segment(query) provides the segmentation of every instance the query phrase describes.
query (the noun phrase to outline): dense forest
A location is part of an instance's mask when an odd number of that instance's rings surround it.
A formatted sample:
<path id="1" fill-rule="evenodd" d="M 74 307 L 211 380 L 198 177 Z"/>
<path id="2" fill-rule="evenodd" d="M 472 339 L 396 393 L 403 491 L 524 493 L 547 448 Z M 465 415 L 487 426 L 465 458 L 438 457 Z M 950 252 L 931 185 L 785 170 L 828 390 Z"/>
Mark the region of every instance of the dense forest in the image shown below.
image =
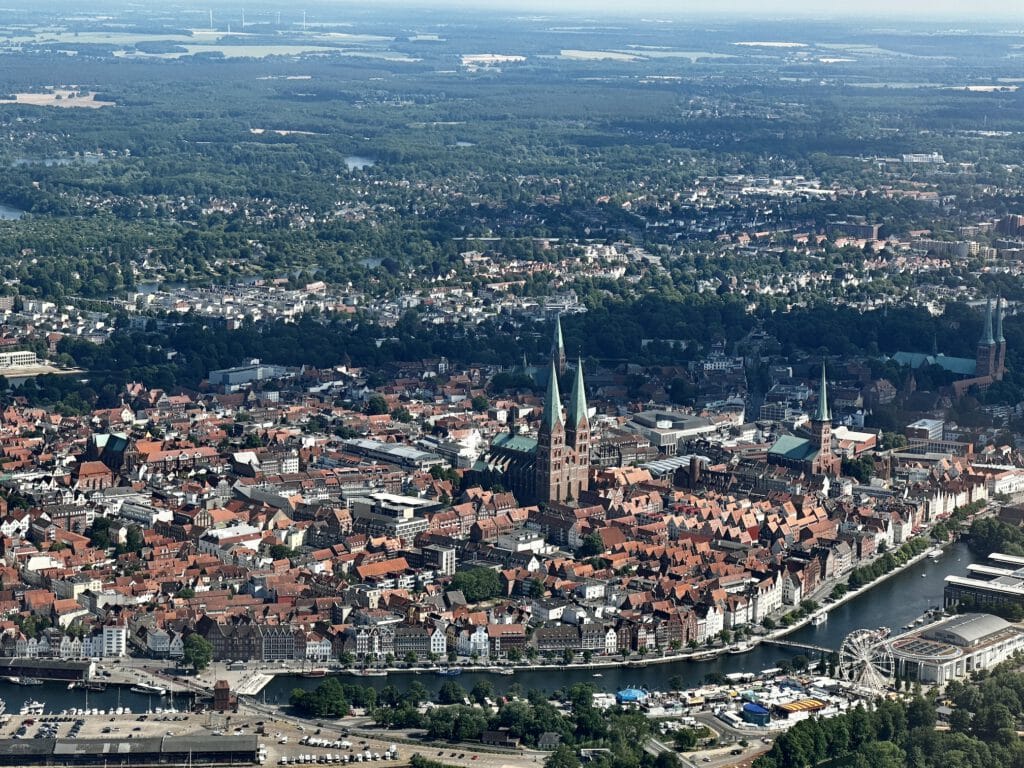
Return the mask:
<path id="1" fill-rule="evenodd" d="M 922 166 L 907 180 L 914 185 L 940 184 L 957 201 L 957 217 L 1011 213 L 1022 200 L 993 191 L 1019 186 L 1024 144 L 1017 130 L 1024 100 L 1014 88 L 966 91 L 955 85 L 1015 76 L 1006 39 L 996 35 L 919 37 L 814 23 L 804 29 L 817 46 L 814 57 L 736 46 L 736 41 L 774 29 L 779 36 L 793 33 L 785 24 L 677 25 L 669 30 L 639 22 L 617 26 L 587 25 L 587 46 L 608 46 L 609 56 L 575 58 L 565 53 L 583 44 L 577 27 L 521 18 L 513 24 L 479 13 L 461 17 L 457 33 L 434 17 L 397 17 L 380 8 L 361 11 L 354 35 L 351 18 L 322 20 L 315 33 L 259 20 L 242 41 L 216 34 L 207 38 L 147 16 L 143 8 L 118 21 L 112 43 L 103 19 L 56 19 L 25 13 L 24 25 L 68 30 L 58 42 L 48 33 L 0 52 L 0 94 L 36 93 L 68 83 L 112 106 L 95 109 L 59 109 L 1 103 L 0 202 L 31 214 L 18 222 L 0 222 L 0 266 L 21 291 L 46 297 L 120 295 L 146 280 L 224 281 L 258 273 L 280 274 L 298 270 L 381 293 L 400 284 L 399 274 L 436 275 L 460 268 L 456 238 L 631 240 L 674 259 L 670 284 L 675 291 L 691 291 L 694 280 L 747 267 L 717 260 L 716 237 L 755 226 L 820 230 L 837 217 L 866 216 L 883 224 L 883 235 L 947 228 L 950 211 L 886 191 L 893 181 L 873 159 L 935 151 L 961 166 L 956 175 Z M 847 193 L 697 203 L 681 194 L 700 180 L 733 175 L 802 179 Z M 752 268 L 771 270 L 773 259 L 823 270 L 859 260 L 849 252 L 817 265 L 794 247 L 752 258 Z M 461 57 L 475 47 L 516 51 L 524 58 L 501 67 L 468 67 Z M 315 55 L 273 55 L 283 45 L 316 47 Z M 889 88 L 863 87 L 892 80 L 908 85 L 894 99 Z M 174 57 L 198 43 L 217 53 Z M 268 55 L 230 55 L 241 42 Z M 827 61 L 830 50 L 873 51 Z M 417 33 L 426 27 L 440 32 L 427 43 Z"/>

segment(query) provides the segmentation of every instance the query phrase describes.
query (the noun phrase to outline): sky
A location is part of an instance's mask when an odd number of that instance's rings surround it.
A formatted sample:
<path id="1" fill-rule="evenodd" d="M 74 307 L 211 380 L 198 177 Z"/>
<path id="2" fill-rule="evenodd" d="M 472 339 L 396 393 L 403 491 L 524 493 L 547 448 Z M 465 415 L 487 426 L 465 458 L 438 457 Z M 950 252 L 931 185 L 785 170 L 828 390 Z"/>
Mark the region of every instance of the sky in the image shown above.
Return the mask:
<path id="1" fill-rule="evenodd" d="M 556 14 L 560 11 L 569 12 L 612 13 L 629 16 L 652 14 L 677 17 L 698 15 L 745 14 L 767 17 L 794 15 L 818 17 L 893 16 L 916 18 L 950 17 L 978 20 L 985 18 L 1024 19 L 1024 0 L 972 0 L 966 3 L 962 0 L 837 0 L 626 0 L 502 0 L 439 0 L 433 3 L 420 0 L 417 5 L 451 5 L 484 10 L 497 8 Z"/>

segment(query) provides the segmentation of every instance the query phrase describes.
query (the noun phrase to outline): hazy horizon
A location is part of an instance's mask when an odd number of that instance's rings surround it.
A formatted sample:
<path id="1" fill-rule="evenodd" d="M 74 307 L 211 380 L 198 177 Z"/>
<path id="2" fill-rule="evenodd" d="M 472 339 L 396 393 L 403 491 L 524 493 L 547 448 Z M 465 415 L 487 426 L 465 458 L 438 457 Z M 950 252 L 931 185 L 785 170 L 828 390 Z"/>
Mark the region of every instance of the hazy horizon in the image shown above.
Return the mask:
<path id="1" fill-rule="evenodd" d="M 394 7 L 408 6 L 503 11 L 519 11 L 553 16 L 562 13 L 578 13 L 635 17 L 649 14 L 671 18 L 693 16 L 751 15 L 758 18 L 795 16 L 821 18 L 878 17 L 920 19 L 961 19 L 967 21 L 984 21 L 990 19 L 1020 19 L 1021 3 L 1008 0 L 977 0 L 968 7 L 954 0 L 904 0 L 895 3 L 890 0 L 861 0 L 854 7 L 800 0 L 717 0 L 713 1 L 635 0 L 627 5 L 613 0 L 557 0 L 551 3 L 540 0 L 439 0 L 378 0 L 379 4 Z M 351 3 L 323 3 L 343 7 Z"/>

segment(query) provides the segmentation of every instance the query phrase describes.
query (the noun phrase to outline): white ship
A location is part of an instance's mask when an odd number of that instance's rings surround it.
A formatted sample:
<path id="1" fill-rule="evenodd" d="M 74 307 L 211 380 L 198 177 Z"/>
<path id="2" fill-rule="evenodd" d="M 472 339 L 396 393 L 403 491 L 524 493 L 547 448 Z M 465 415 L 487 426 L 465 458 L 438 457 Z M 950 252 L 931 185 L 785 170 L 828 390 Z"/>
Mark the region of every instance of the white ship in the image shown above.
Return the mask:
<path id="1" fill-rule="evenodd" d="M 19 715 L 33 715 L 38 716 L 43 714 L 45 706 L 44 703 L 37 701 L 27 701 L 22 705 Z"/>

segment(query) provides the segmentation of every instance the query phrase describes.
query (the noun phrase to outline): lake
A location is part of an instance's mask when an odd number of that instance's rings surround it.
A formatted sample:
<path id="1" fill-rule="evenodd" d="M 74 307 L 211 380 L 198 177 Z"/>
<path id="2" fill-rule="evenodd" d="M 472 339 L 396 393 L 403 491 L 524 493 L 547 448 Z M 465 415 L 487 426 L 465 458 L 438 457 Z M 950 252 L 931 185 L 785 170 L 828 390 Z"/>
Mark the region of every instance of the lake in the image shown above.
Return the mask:
<path id="1" fill-rule="evenodd" d="M 375 159 L 354 155 L 353 156 L 349 156 L 344 159 L 346 166 L 349 171 L 356 170 L 362 170 L 375 165 Z"/>
<path id="2" fill-rule="evenodd" d="M 16 220 L 21 218 L 25 213 L 25 211 L 12 207 L 0 203 L 0 220 Z"/>

